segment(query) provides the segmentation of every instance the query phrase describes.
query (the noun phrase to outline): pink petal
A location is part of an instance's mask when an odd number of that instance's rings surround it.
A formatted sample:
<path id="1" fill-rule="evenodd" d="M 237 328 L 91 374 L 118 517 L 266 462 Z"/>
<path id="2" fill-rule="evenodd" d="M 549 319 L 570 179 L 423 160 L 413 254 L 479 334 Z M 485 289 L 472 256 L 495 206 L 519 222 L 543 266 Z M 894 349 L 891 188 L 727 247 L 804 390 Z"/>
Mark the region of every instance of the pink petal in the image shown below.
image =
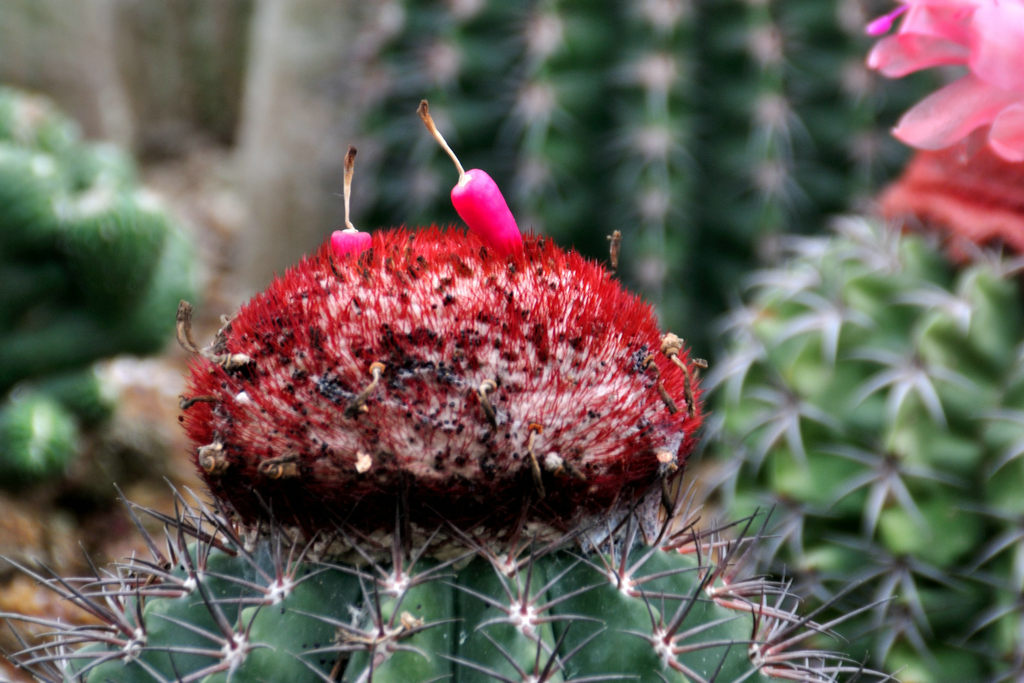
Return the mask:
<path id="1" fill-rule="evenodd" d="M 905 113 L 893 131 L 893 135 L 908 145 L 923 149 L 942 149 L 958 141 L 975 129 L 991 122 L 1002 109 L 1016 102 L 1016 94 L 994 88 L 972 75 L 968 74 L 928 96 Z"/>
<path id="2" fill-rule="evenodd" d="M 1004 3 L 995 6 L 980 8 L 975 12 L 971 26 L 971 54 L 969 65 L 972 71 L 982 79 L 1002 89 L 1019 91 L 1024 100 L 1024 5 Z"/>
<path id="3" fill-rule="evenodd" d="M 1007 161 L 1016 162 L 1024 161 L 1024 103 L 1018 103 L 1003 109 L 996 117 L 992 125 L 989 135 L 989 144 L 993 151 Z"/>
<path id="4" fill-rule="evenodd" d="M 869 54 L 867 63 L 870 68 L 875 69 L 890 78 L 898 78 L 921 69 L 942 65 L 966 63 L 970 53 L 965 46 L 946 40 L 933 37 L 900 33 L 882 38 L 873 48 Z"/>
<path id="5" fill-rule="evenodd" d="M 969 39 L 969 26 L 971 17 L 979 4 L 979 0 L 951 0 L 943 2 L 916 2 L 910 8 L 900 25 L 899 34 L 914 34 L 932 37 L 966 45 Z M 992 0 L 981 0 L 982 4 Z"/>

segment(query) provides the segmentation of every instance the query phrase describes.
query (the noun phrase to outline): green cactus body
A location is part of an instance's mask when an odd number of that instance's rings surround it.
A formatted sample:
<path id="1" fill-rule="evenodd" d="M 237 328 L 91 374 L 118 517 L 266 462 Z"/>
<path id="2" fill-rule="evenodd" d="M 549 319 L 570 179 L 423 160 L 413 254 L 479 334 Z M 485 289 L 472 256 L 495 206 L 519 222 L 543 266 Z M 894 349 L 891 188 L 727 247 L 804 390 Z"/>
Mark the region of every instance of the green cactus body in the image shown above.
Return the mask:
<path id="1" fill-rule="evenodd" d="M 868 630 L 875 661 L 909 681 L 970 680 L 1021 676 L 1024 647 L 1019 604 L 1008 597 L 1021 591 L 1022 548 L 1020 491 L 1024 485 L 1024 422 L 1021 418 L 1020 341 L 1024 320 L 1013 266 L 992 257 L 953 274 L 938 250 L 919 237 L 896 233 L 861 219 L 847 219 L 834 236 L 795 241 L 788 261 L 778 269 L 755 273 L 748 304 L 730 317 L 729 353 L 709 380 L 717 385 L 722 434 L 717 449 L 723 461 L 740 455 L 726 474 L 734 512 L 775 504 L 780 548 L 772 566 L 789 568 L 805 586 L 838 587 L 861 581 L 869 599 L 881 600 L 868 619 L 843 631 L 851 637 Z M 850 646 L 854 657 L 869 647 L 863 639 Z"/>
<path id="2" fill-rule="evenodd" d="M 235 536 L 229 522 L 180 500 L 177 518 L 158 517 L 169 526 L 166 546 L 147 536 L 155 555 L 149 560 L 134 559 L 92 579 L 51 581 L 49 585 L 99 618 L 101 625 L 66 630 L 51 643 L 53 656 L 35 654 L 22 663 L 42 680 L 150 682 L 163 680 L 220 681 L 417 681 L 457 679 L 468 681 L 657 680 L 772 680 L 773 676 L 810 681 L 832 681 L 861 667 L 825 653 L 811 653 L 798 646 L 817 628 L 791 612 L 792 600 L 785 588 L 759 580 L 734 581 L 739 549 L 743 544 L 723 544 L 688 527 L 662 538 L 655 547 L 634 546 L 635 526 L 597 552 L 583 553 L 565 547 L 522 545 L 519 551 L 496 556 L 470 539 L 446 561 L 407 551 L 396 539 L 391 560 L 346 564 L 314 559 L 314 548 L 291 546 L 280 527 L 251 547 Z"/>
<path id="3" fill-rule="evenodd" d="M 137 189 L 131 162 L 111 146 L 82 144 L 75 125 L 45 101 L 5 88 L 0 91 L 0 247 L 0 272 L 7 295 L 0 297 L 0 318 L 5 323 L 0 338 L 0 391 L 5 391 L 22 379 L 82 367 L 95 360 L 121 352 L 150 353 L 162 347 L 173 329 L 173 313 L 179 299 L 194 294 L 195 270 L 182 235 L 158 204 Z M 140 318 L 155 327 L 144 331 L 135 322 Z M 175 261 L 173 270 L 160 267 L 169 256 Z"/>

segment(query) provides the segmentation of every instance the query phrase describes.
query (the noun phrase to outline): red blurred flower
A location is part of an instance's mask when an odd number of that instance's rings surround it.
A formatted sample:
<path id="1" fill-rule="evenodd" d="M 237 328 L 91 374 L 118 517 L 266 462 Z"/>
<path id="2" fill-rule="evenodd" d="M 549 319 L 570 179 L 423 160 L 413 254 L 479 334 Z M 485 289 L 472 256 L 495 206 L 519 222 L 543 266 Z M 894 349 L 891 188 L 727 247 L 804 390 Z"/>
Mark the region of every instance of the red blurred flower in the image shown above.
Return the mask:
<path id="1" fill-rule="evenodd" d="M 898 31 L 879 40 L 868 56 L 868 66 L 888 77 L 896 78 L 929 67 L 944 65 L 963 65 L 967 71 L 960 78 L 927 97 L 905 113 L 893 132 L 898 139 L 917 148 L 935 150 L 951 146 L 978 128 L 989 126 L 987 141 L 994 152 L 1008 161 L 1024 161 L 1024 0 L 902 0 L 902 7 L 868 25 L 868 32 L 873 35 L 885 34 L 896 20 L 901 21 Z"/>
<path id="2" fill-rule="evenodd" d="M 967 150 L 957 147 L 936 151 L 921 151 L 914 156 L 899 179 L 886 188 L 879 198 L 879 208 L 883 216 L 896 220 L 912 219 L 912 223 L 937 231 L 945 237 L 950 255 L 958 262 L 977 256 L 977 246 L 1002 248 L 1017 254 L 1024 253 L 1024 198 L 1021 193 L 1024 182 L 1024 164 L 1012 163 L 996 155 L 991 147 L 981 146 L 971 154 L 972 139 L 966 143 Z"/>

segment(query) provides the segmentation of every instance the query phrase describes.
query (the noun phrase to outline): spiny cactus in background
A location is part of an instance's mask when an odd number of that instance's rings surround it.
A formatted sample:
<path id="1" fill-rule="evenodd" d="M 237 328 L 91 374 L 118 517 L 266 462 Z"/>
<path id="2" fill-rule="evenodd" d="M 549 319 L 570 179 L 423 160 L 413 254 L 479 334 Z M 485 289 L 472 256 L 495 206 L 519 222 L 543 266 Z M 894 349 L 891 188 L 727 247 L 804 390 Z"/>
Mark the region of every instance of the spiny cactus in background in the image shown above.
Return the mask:
<path id="1" fill-rule="evenodd" d="M 161 348 L 173 331 L 173 312 L 180 298 L 194 293 L 194 268 L 190 244 L 153 200 L 138 190 L 131 161 L 112 147 L 81 142 L 76 126 L 44 100 L 7 88 L 0 89 L 0 396 L 9 395 L 0 411 L 7 435 L 0 447 L 8 482 L 20 481 L 48 471 L 56 473 L 73 453 L 74 420 L 95 421 L 111 408 L 88 364 L 116 353 L 151 353 Z"/>
<path id="2" fill-rule="evenodd" d="M 423 139 L 398 122 L 427 93 L 441 118 L 450 117 L 463 158 L 487 168 L 510 193 L 510 201 L 523 226 L 551 235 L 595 258 L 607 253 L 606 236 L 622 230 L 623 278 L 653 301 L 668 327 L 694 326 L 698 351 L 710 353 L 701 323 L 719 314 L 741 273 L 772 252 L 776 235 L 816 229 L 822 217 L 860 202 L 894 171 L 907 154 L 887 133 L 899 112 L 922 92 L 913 82 L 894 85 L 870 73 L 863 63 L 871 40 L 862 33 L 871 13 L 854 0 L 780 2 L 639 0 L 611 5 L 588 2 L 453 2 L 442 6 L 396 1 L 388 3 L 391 35 L 373 66 L 378 90 L 368 94 L 368 128 L 385 146 L 366 155 L 377 160 L 378 195 L 369 214 L 375 224 L 428 221 L 451 212 L 443 205 L 449 172 Z"/>
<path id="3" fill-rule="evenodd" d="M 767 557 L 773 567 L 796 577 L 797 590 L 825 595 L 852 582 L 866 582 L 872 599 L 882 601 L 867 618 L 849 622 L 841 631 L 852 640 L 851 655 L 870 649 L 877 663 L 908 681 L 1019 680 L 1024 673 L 1024 614 L 1020 597 L 1024 588 L 1024 369 L 1022 302 L 1017 281 L 1018 264 L 989 257 L 954 274 L 936 247 L 918 236 L 902 234 L 861 218 L 843 219 L 835 236 L 792 240 L 784 265 L 752 275 L 748 302 L 728 316 L 728 354 L 718 362 L 708 382 L 716 386 L 721 433 L 713 449 L 724 471 L 724 498 L 734 514 L 760 506 L 775 506 L 777 546 Z"/>
<path id="4" fill-rule="evenodd" d="M 95 426 L 112 415 L 116 398 L 92 368 L 51 376 L 22 384 L 0 406 L 0 485 L 6 488 L 18 488 L 37 481 L 62 474 L 79 449 L 79 428 Z"/>
<path id="5" fill-rule="evenodd" d="M 528 535 L 499 553 L 471 529 L 462 533 L 450 559 L 438 559 L 401 536 L 401 518 L 383 558 L 370 541 L 334 530 L 365 557 L 352 565 L 317 557 L 329 537 L 299 545 L 275 522 L 255 544 L 244 539 L 234 522 L 177 494 L 176 514 L 167 516 L 144 510 L 164 526 L 164 538 L 153 539 L 132 512 L 153 556 L 134 558 L 88 577 L 61 579 L 21 568 L 91 615 L 93 623 L 78 627 L 11 614 L 2 617 L 51 631 L 39 645 L 26 645 L 12 660 L 41 681 L 285 681 L 468 681 L 657 680 L 668 681 L 869 680 L 877 677 L 845 658 L 807 648 L 807 641 L 827 628 L 791 611 L 796 601 L 786 586 L 743 575 L 743 557 L 758 537 L 725 542 L 713 531 L 698 531 L 685 509 L 664 524 L 652 547 L 634 546 L 639 527 L 630 518 L 615 539 L 584 555 L 565 547 L 572 535 L 551 544 L 531 543 Z"/>

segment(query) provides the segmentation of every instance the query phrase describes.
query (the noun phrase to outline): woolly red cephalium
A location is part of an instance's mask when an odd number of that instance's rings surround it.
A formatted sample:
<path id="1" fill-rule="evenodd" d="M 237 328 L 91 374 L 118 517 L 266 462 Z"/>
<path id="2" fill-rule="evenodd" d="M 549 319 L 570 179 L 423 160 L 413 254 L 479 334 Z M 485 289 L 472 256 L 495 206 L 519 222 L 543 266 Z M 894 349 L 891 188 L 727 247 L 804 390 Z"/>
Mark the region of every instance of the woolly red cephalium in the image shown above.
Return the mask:
<path id="1" fill-rule="evenodd" d="M 374 232 L 370 250 L 337 258 L 326 244 L 249 301 L 222 329 L 209 352 L 194 358 L 182 421 L 195 446 L 193 456 L 209 488 L 250 524 L 271 514 L 310 533 L 344 526 L 366 534 L 394 528 L 398 508 L 415 524 L 508 529 L 518 520 L 564 531 L 615 516 L 659 489 L 664 478 L 676 470 L 692 447 L 701 416 L 695 365 L 674 335 L 661 335 L 650 306 L 626 290 L 601 266 L 544 238 L 526 237 L 523 252 L 499 259 L 475 235 L 435 227 L 414 232 L 401 228 Z"/>

